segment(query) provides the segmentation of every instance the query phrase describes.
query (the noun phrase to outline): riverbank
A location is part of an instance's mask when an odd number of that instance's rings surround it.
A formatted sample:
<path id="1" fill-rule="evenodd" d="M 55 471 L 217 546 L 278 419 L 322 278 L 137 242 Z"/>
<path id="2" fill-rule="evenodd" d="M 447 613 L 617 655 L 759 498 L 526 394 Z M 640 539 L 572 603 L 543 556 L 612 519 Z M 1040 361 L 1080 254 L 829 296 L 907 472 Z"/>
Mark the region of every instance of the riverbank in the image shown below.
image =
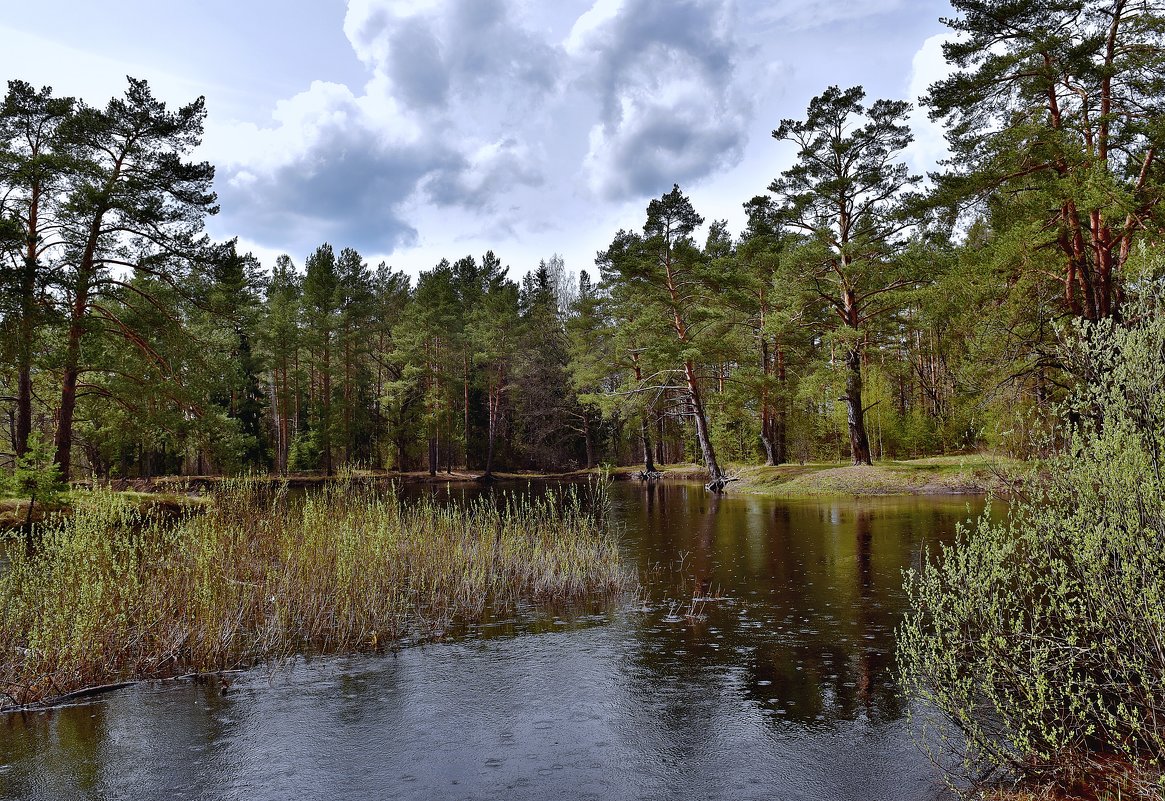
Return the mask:
<path id="1" fill-rule="evenodd" d="M 115 493 L 145 518 L 176 518 L 187 512 L 205 510 L 217 488 L 239 481 L 236 477 L 216 475 L 195 475 L 101 480 L 80 479 L 71 483 L 71 488 L 51 503 L 36 502 L 29 517 L 27 498 L 0 497 L 0 533 L 25 530 L 27 522 L 42 524 L 58 517 L 71 515 L 75 506 L 96 490 Z M 317 489 L 343 482 L 351 486 L 387 488 L 410 485 L 471 486 L 482 485 L 483 473 L 463 470 L 443 471 L 432 476 L 426 471 L 403 472 L 376 470 L 353 470 L 330 476 L 317 472 L 282 475 L 248 476 L 246 480 L 255 484 L 296 490 Z M 584 470 L 561 473 L 495 472 L 492 480 L 498 482 L 543 481 L 550 482 L 584 478 L 597 472 Z"/>
<path id="2" fill-rule="evenodd" d="M 1030 468 L 1026 463 L 989 454 L 971 454 L 900 461 L 879 461 L 871 467 L 834 463 L 742 468 L 740 472 L 742 489 L 747 492 L 782 497 L 944 495 L 979 494 L 1007 494 L 1014 491 L 1024 472 Z"/>
<path id="3" fill-rule="evenodd" d="M 984 494 L 1009 494 L 1030 468 L 1025 462 L 991 454 L 967 454 L 898 461 L 892 460 L 878 461 L 872 466 L 854 466 L 843 462 L 792 464 L 775 466 L 731 465 L 728 469 L 729 474 L 739 479 L 728 484 L 728 492 L 794 499 L 798 498 Z M 701 465 L 683 464 L 658 467 L 664 479 L 703 480 L 707 473 Z M 641 466 L 615 469 L 615 477 L 633 479 L 642 470 Z"/>
<path id="4" fill-rule="evenodd" d="M 38 502 L 33 505 L 31 517 L 29 513 L 29 501 L 24 498 L 0 498 L 0 532 L 22 530 L 27 523 L 42 524 L 63 513 L 71 514 L 74 507 L 92 492 L 91 488 L 82 484 L 63 494 L 56 500 L 48 504 Z M 168 491 L 159 488 L 151 490 L 124 489 L 117 491 L 118 496 L 139 515 L 144 518 L 176 518 L 185 512 L 204 508 L 209 502 L 207 498 L 183 492 Z"/>
<path id="5" fill-rule="evenodd" d="M 739 479 L 729 484 L 727 492 L 793 499 L 800 498 L 983 494 L 1011 495 L 1031 468 L 1029 463 L 992 454 L 966 454 L 897 461 L 887 460 L 856 467 L 843 462 L 792 464 L 775 466 L 729 465 L 729 474 Z M 146 479 L 126 479 L 107 482 L 78 481 L 56 504 L 34 506 L 32 522 L 40 523 L 63 510 L 66 514 L 84 493 L 98 487 L 117 492 L 146 516 L 174 517 L 189 509 L 205 507 L 207 494 L 232 479 L 217 476 L 165 476 Z M 329 477 L 317 472 L 253 477 L 251 481 L 294 489 L 310 489 L 331 485 L 341 480 L 357 485 L 416 485 L 471 486 L 483 483 L 481 472 L 462 470 L 436 473 L 360 470 Z M 494 482 L 552 482 L 582 479 L 605 472 L 602 468 L 562 472 L 494 472 Z M 26 518 L 27 500 L 0 498 L 0 532 L 22 529 Z M 664 480 L 705 481 L 707 472 L 702 465 L 688 463 L 658 466 Z M 615 480 L 637 480 L 643 468 L 639 465 L 610 468 L 605 471 Z"/>

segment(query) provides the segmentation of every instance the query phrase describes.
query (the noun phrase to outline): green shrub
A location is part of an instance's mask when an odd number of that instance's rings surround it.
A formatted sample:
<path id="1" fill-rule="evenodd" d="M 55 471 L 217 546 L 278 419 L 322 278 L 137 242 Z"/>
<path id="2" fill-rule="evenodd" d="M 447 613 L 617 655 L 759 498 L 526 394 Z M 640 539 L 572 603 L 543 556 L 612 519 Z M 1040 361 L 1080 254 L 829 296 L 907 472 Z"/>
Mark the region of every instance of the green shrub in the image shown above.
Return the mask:
<path id="1" fill-rule="evenodd" d="M 1161 477 L 1165 438 L 1165 325 L 1158 303 L 1145 302 L 1129 316 L 1139 321 L 1125 328 L 1108 323 L 1075 328 L 1063 357 L 1082 383 L 1065 414 L 1058 452 L 1040 468 L 1032 496 L 1017 502 L 1003 523 L 985 517 L 962 532 L 956 543 L 906 577 L 913 608 L 900 630 L 899 655 L 905 688 L 941 713 L 942 723 L 924 734 L 924 741 L 938 753 L 950 745 L 961 759 L 948 765 L 976 783 L 1003 781 L 1132 797 L 1161 798 L 1165 743 L 1165 486 Z"/>
<path id="2" fill-rule="evenodd" d="M 0 490 L 20 498 L 26 498 L 30 500 L 29 513 L 31 514 L 32 504 L 51 504 L 58 500 L 61 493 L 67 488 L 61 477 L 60 470 L 54 462 L 51 443 L 45 440 L 37 431 L 29 437 L 28 448 L 25 454 L 16 460 L 13 472 Z"/>
<path id="3" fill-rule="evenodd" d="M 298 432 L 290 444 L 288 462 L 291 469 L 295 471 L 314 470 L 318 468 L 323 457 L 323 453 L 319 443 L 319 437 L 314 431 Z"/>

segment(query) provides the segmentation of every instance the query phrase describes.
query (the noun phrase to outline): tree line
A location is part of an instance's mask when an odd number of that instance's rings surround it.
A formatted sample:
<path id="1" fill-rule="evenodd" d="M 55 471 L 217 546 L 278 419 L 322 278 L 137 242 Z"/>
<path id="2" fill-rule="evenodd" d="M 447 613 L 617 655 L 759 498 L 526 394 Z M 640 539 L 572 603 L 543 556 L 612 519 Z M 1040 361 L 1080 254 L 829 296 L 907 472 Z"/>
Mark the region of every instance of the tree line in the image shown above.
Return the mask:
<path id="1" fill-rule="evenodd" d="M 862 88 L 829 87 L 810 102 L 802 118 L 780 120 L 772 136 L 795 147 L 795 162 L 745 203 L 745 230 L 703 217 L 678 185 L 650 202 L 635 226 L 620 231 L 577 278 L 555 254 L 516 280 L 495 252 L 443 261 L 413 278 L 383 263 L 373 267 L 354 249 L 323 243 L 298 264 L 289 254 L 268 265 L 204 234 L 205 219 L 217 212 L 212 165 L 192 160 L 206 114 L 202 99 L 171 110 L 138 78 L 102 109 L 12 80 L 0 111 L 0 411 L 4 416 L 4 458 L 42 451 L 68 475 L 125 476 L 265 470 L 335 470 L 341 463 L 400 469 L 571 469 L 606 464 L 702 462 L 718 487 L 728 478 L 727 463 L 885 458 L 991 446 L 1016 453 L 1076 379 L 1056 354 L 1063 321 L 1121 319 L 1127 299 L 1160 278 L 1165 128 L 1165 16 L 1158 2 L 956 0 L 945 54 L 952 72 L 922 99 L 932 119 L 944 124 L 952 156 L 928 179 L 910 173 L 903 155 L 913 140 L 905 101 L 867 99 Z"/>

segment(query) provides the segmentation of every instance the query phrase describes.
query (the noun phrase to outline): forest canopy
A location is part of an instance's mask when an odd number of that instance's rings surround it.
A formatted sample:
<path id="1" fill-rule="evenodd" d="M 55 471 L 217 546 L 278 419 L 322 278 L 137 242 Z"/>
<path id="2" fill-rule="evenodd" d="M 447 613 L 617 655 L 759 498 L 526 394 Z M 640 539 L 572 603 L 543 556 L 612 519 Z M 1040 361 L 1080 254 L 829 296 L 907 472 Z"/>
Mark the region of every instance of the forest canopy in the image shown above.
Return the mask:
<path id="1" fill-rule="evenodd" d="M 714 481 L 726 479 L 728 463 L 882 459 L 990 448 L 1023 456 L 1056 403 L 1081 379 L 1057 355 L 1056 336 L 1072 320 L 1120 322 L 1129 298 L 1160 279 L 1165 130 L 1165 17 L 1154 2 L 956 0 L 944 53 L 952 70 L 921 102 L 945 126 L 952 155 L 933 176 L 912 175 L 902 157 L 912 138 L 907 101 L 868 98 L 862 87 L 825 87 L 798 119 L 774 120 L 773 138 L 794 144 L 795 161 L 757 184 L 743 231 L 704 217 L 679 185 L 660 193 L 588 263 L 568 265 L 560 254 L 511 268 L 497 252 L 450 256 L 415 277 L 336 242 L 262 264 L 233 241 L 212 242 L 203 225 L 217 211 L 213 165 L 194 159 L 206 114 L 203 98 L 170 109 L 138 78 L 101 108 L 12 79 L 0 110 L 0 466 L 12 467 L 35 446 L 46 448 L 64 478 L 316 470 L 331 473 L 344 464 L 404 470 L 572 470 L 601 464 L 703 463 Z"/>

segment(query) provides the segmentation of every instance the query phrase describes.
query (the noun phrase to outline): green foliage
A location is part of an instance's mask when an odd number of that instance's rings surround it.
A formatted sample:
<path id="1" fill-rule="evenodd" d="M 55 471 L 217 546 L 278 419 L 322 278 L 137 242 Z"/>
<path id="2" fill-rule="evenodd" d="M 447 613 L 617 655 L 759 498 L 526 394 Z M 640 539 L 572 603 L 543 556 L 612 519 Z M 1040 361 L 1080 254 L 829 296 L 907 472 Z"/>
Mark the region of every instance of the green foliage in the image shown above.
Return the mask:
<path id="1" fill-rule="evenodd" d="M 66 483 L 62 481 L 59 467 L 54 463 L 51 443 L 43 438 L 38 432 L 34 432 L 28 439 L 28 449 L 24 455 L 16 459 L 12 474 L 7 476 L 3 486 L 7 493 L 22 498 L 28 498 L 31 502 L 45 504 L 54 503 L 62 492 L 67 489 Z"/>
<path id="2" fill-rule="evenodd" d="M 1165 143 L 1165 12 L 1153 1 L 1067 0 L 1016 2 L 1009 0 L 953 0 L 955 14 L 943 21 L 954 31 L 942 47 L 953 73 L 931 86 L 926 100 L 932 119 L 944 121 L 953 157 L 935 195 L 940 202 L 967 207 L 971 198 L 988 203 L 996 230 L 1042 256 L 1038 260 L 1010 259 L 1011 269 L 1031 273 L 1058 288 L 1057 305 L 1071 314 L 1094 320 L 1119 313 L 1124 281 L 1123 267 L 1131 246 L 1160 224 L 1162 147 Z"/>
<path id="3" fill-rule="evenodd" d="M 908 303 L 909 292 L 933 279 L 933 269 L 924 269 L 917 259 L 907 258 L 907 232 L 914 221 L 910 201 L 921 176 L 910 175 L 901 155 L 914 138 L 905 120 L 911 106 L 903 101 L 878 100 L 866 105 L 862 86 L 843 90 L 833 85 L 811 101 L 804 120 L 783 119 L 772 137 L 794 143 L 798 148 L 797 161 L 769 186 L 780 202 L 777 218 L 802 235 L 796 258 L 803 268 L 799 280 L 814 304 L 839 323 L 831 335 L 832 347 L 842 350 L 848 371 L 842 396 L 846 406 L 851 458 L 854 464 L 869 464 L 872 452 L 865 423 L 866 401 L 863 394 L 863 361 L 870 343 Z"/>
<path id="4" fill-rule="evenodd" d="M 290 469 L 298 471 L 308 471 L 318 469 L 322 459 L 322 438 L 316 434 L 314 430 L 310 429 L 298 432 L 291 441 L 289 450 L 288 463 Z"/>
<path id="5" fill-rule="evenodd" d="M 947 724 L 941 731 L 948 745 L 963 747 L 963 769 L 973 778 L 1037 782 L 1070 790 L 1085 788 L 1160 798 L 1165 755 L 1165 529 L 1165 322 L 1159 294 L 1132 306 L 1137 321 L 1125 328 L 1108 321 L 1070 326 L 1062 344 L 1063 358 L 1085 379 L 1065 409 L 1064 445 L 1041 467 L 1030 496 L 1018 503 L 1004 522 L 985 517 L 963 532 L 956 544 L 908 575 L 907 587 L 914 609 L 900 630 L 899 653 L 906 689 L 941 712 Z"/>

